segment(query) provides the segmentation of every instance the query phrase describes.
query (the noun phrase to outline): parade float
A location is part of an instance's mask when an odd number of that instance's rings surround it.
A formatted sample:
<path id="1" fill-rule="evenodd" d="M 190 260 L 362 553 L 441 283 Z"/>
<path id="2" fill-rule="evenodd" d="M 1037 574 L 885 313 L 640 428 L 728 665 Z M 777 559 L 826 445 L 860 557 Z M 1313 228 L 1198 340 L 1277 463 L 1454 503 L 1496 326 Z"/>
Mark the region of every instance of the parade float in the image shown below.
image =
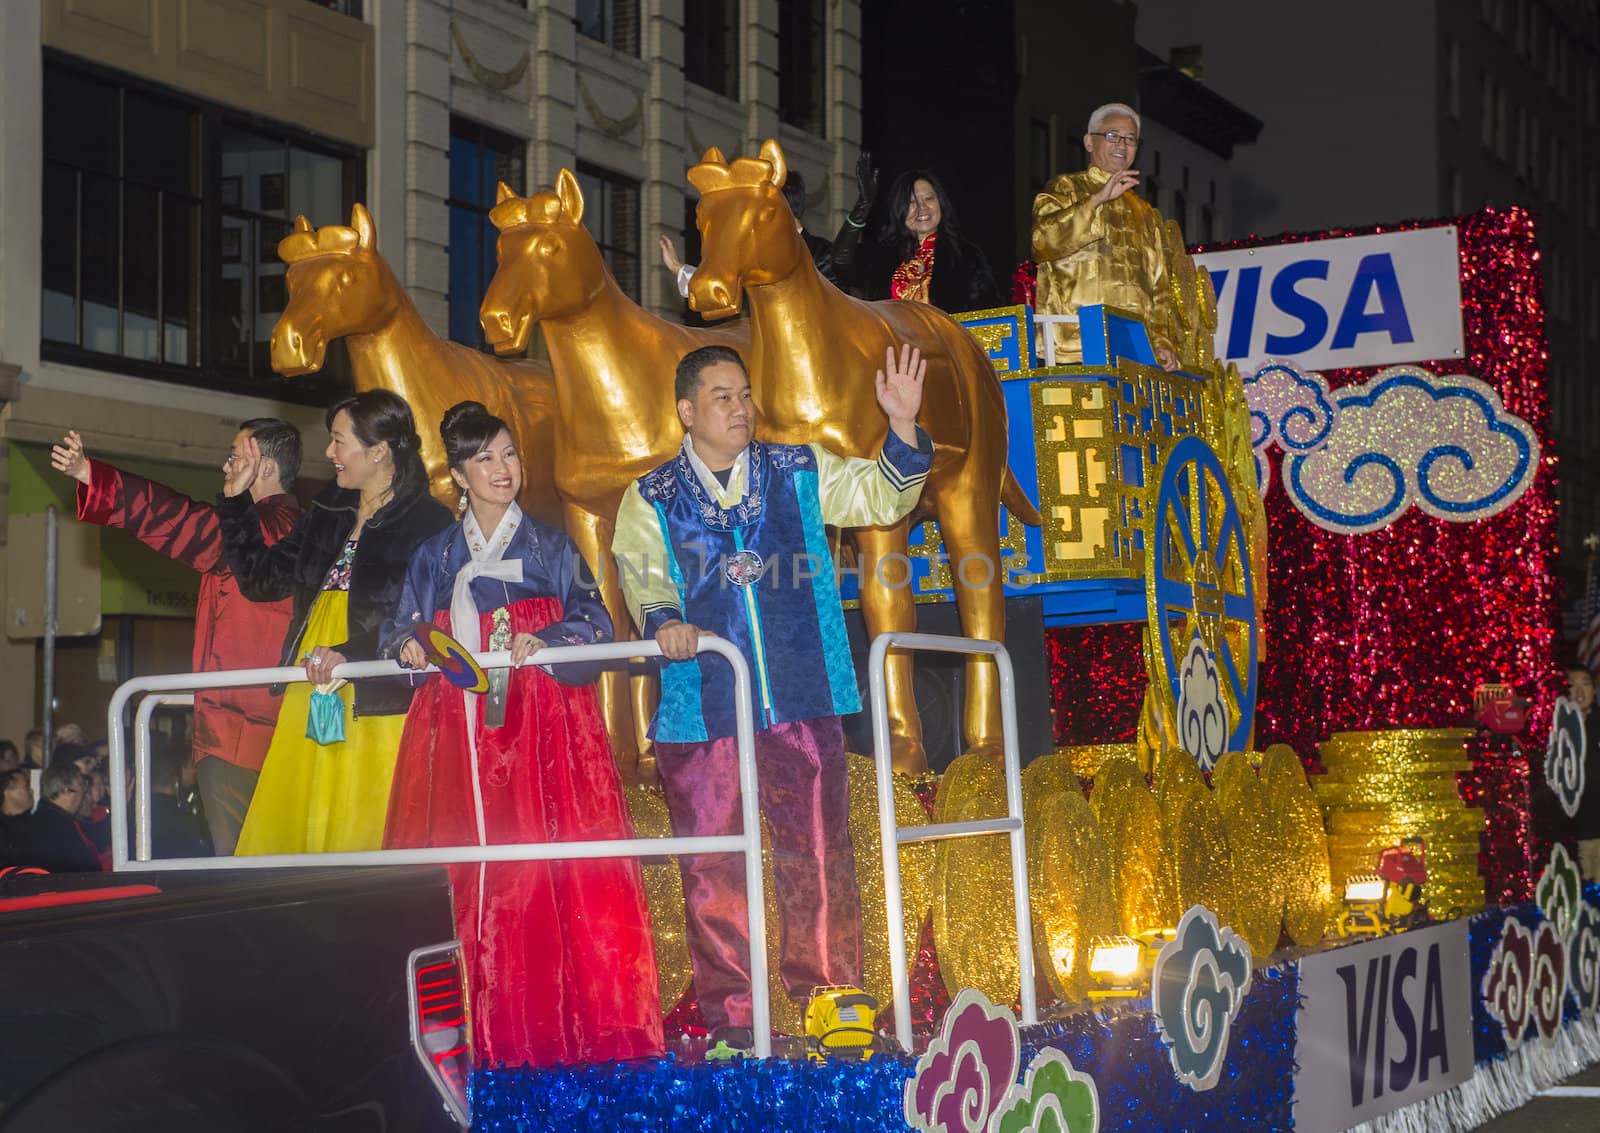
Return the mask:
<path id="1" fill-rule="evenodd" d="M 1469 1128 L 1600 1057 L 1600 896 L 1532 817 L 1534 791 L 1582 792 L 1560 727 L 1544 763 L 1468 727 L 1478 686 L 1515 679 L 1535 722 L 1557 717 L 1554 458 L 1548 445 L 1542 319 L 1532 221 L 1517 209 L 1359 233 L 1324 233 L 1189 255 L 1174 225 L 1163 233 L 1181 366 L 1161 370 L 1140 320 L 1111 308 L 1080 308 L 1081 362 L 1039 357 L 1039 322 L 1028 304 L 949 317 L 929 307 L 854 301 L 815 274 L 782 199 L 783 155 L 771 142 L 754 159 L 708 154 L 693 170 L 706 250 L 691 293 L 706 314 L 751 316 L 728 331 L 692 330 L 649 315 L 621 294 L 586 229 L 574 178 L 525 199 L 504 191 L 492 219 L 509 239 L 482 310 L 487 340 L 512 354 L 542 325 L 550 366 L 506 371 L 507 418 L 550 442 L 553 462 L 524 505 L 557 514 L 604 575 L 616 498 L 678 445 L 670 404 L 638 388 L 702 341 L 727 340 L 745 353 L 767 436 L 871 456 L 883 427 L 842 380 L 906 339 L 930 356 L 928 427 L 939 447 L 924 514 L 850 540 L 865 562 L 904 561 L 903 586 L 861 568 L 861 609 L 872 634 L 913 632 L 917 604 L 953 600 L 968 638 L 1002 641 L 1007 596 L 1036 599 L 1049 629 L 1055 748 L 1009 777 L 1003 679 L 988 656 L 968 660 L 964 754 L 937 776 L 927 771 L 907 654 L 890 662 L 878 704 L 881 742 L 851 769 L 852 820 L 866 944 L 865 985 L 829 998 L 827 1018 L 805 1018 L 775 984 L 772 1023 L 787 1057 L 701 1062 L 677 869 L 669 859 L 645 864 L 670 1050 L 650 1063 L 480 1069 L 471 1096 L 475 1128 L 966 1130 Z M 401 292 L 360 325 L 332 326 L 307 283 L 325 260 L 364 286 L 398 293 L 360 206 L 348 227 L 301 224 L 284 243 L 292 301 L 273 340 L 275 365 L 304 373 L 320 358 L 295 320 L 351 337 L 356 379 L 443 404 L 484 394 L 478 364 L 367 365 L 354 335 L 428 339 Z M 641 738 L 650 689 L 620 678 L 607 687 L 608 717 L 641 837 L 671 833 Z M 1009 819 L 1011 838 L 914 836 Z"/>

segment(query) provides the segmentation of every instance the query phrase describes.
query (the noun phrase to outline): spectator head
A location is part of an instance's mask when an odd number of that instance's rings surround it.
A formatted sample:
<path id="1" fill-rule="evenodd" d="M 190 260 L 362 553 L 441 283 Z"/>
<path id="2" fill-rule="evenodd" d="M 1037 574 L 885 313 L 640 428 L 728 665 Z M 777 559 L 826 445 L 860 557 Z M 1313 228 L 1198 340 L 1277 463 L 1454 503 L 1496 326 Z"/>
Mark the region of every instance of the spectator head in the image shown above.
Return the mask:
<path id="1" fill-rule="evenodd" d="M 171 795 L 177 794 L 180 779 L 183 773 L 186 753 L 165 737 L 158 736 L 151 748 L 150 776 L 152 793 Z"/>
<path id="2" fill-rule="evenodd" d="M 21 756 L 16 745 L 10 740 L 0 739 L 0 772 L 10 771 L 21 766 Z"/>
<path id="3" fill-rule="evenodd" d="M 25 815 L 33 810 L 34 802 L 30 773 L 25 769 L 17 768 L 0 773 L 0 812 L 7 816 Z"/>
<path id="4" fill-rule="evenodd" d="M 44 801 L 51 803 L 69 814 L 76 814 L 83 796 L 86 792 L 86 780 L 83 774 L 71 760 L 62 761 L 58 760 L 45 770 L 41 778 L 40 793 Z"/>
<path id="5" fill-rule="evenodd" d="M 1594 705 L 1596 694 L 1595 680 L 1591 672 L 1584 666 L 1575 666 L 1567 671 L 1568 698 L 1580 711 L 1586 712 Z"/>
<path id="6" fill-rule="evenodd" d="M 63 723 L 54 731 L 52 743 L 54 747 L 58 749 L 65 744 L 88 745 L 88 737 L 82 727 L 74 723 Z"/>
<path id="7" fill-rule="evenodd" d="M 25 734 L 24 749 L 24 764 L 29 767 L 42 768 L 46 765 L 43 748 L 43 731 L 39 729 L 31 729 Z"/>
<path id="8" fill-rule="evenodd" d="M 345 422 L 343 427 L 359 444 L 361 450 L 371 450 L 385 444 L 393 464 L 392 494 L 395 499 L 405 499 L 426 493 L 428 486 L 427 474 L 420 455 L 420 442 L 411 408 L 404 399 L 388 390 L 371 389 L 339 401 L 327 411 L 326 421 L 330 434 L 335 432 L 338 419 L 343 415 Z M 336 465 L 336 479 L 342 488 L 361 487 L 356 477 L 339 470 L 332 439 L 326 454 Z M 377 461 L 382 453 L 374 452 L 371 459 Z"/>
<path id="9" fill-rule="evenodd" d="M 302 444 L 300 432 L 293 426 L 277 418 L 255 418 L 241 422 L 239 426 L 240 439 L 247 435 L 256 441 L 263 460 L 262 474 L 272 474 L 279 486 L 286 489 L 292 486 L 299 473 L 302 459 Z"/>
<path id="10" fill-rule="evenodd" d="M 50 764 L 51 768 L 62 762 L 73 762 L 80 771 L 86 774 L 95 766 L 96 760 L 93 750 L 85 744 L 68 742 L 56 745 Z"/>
<path id="11" fill-rule="evenodd" d="M 108 795 L 107 775 L 103 769 L 95 765 L 90 771 L 84 773 L 85 788 L 79 800 L 78 817 L 86 820 L 92 818 L 97 807 L 106 802 Z"/>

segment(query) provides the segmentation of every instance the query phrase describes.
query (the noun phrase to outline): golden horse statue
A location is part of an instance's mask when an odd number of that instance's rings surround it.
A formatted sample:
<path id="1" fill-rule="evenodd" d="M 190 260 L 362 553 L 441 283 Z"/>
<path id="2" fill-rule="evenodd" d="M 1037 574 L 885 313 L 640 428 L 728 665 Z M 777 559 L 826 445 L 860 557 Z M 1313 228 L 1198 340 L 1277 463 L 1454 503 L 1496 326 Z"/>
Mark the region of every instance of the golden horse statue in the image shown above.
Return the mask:
<path id="1" fill-rule="evenodd" d="M 365 206 L 356 203 L 348 226 L 330 225 L 315 230 L 304 215 L 296 218 L 293 231 L 279 243 L 278 252 L 288 269 L 289 302 L 273 329 L 269 347 L 273 370 L 291 378 L 320 371 L 329 341 L 345 337 L 357 390 L 387 389 L 404 398 L 414 411 L 432 494 L 455 511 L 461 491 L 451 479 L 438 427 L 446 409 L 465 399 L 477 400 L 511 426 L 523 457 L 524 481 L 518 502 L 526 512 L 558 527 L 562 518 L 553 483 L 553 443 L 555 390 L 549 368 L 531 361 L 503 362 L 473 348 L 440 338 L 428 327 L 390 267 L 376 250 L 374 222 Z"/>
<path id="2" fill-rule="evenodd" d="M 781 148 L 769 139 L 756 158 L 729 162 L 713 147 L 687 177 L 701 195 L 697 212 L 703 256 L 690 288 L 690 304 L 709 319 L 734 315 L 748 294 L 752 328 L 750 379 L 768 438 L 783 443 L 819 443 L 845 456 L 875 457 L 886 436 L 887 423 L 876 405 L 872 374 L 883 365 L 886 349 L 904 341 L 919 346 L 928 365 L 921 423 L 937 444 L 934 463 L 916 514 L 892 527 L 857 529 L 853 534 L 861 559 L 861 603 L 869 634 L 915 629 L 914 594 L 909 584 L 894 585 L 901 572 L 884 566 L 906 556 L 909 527 L 923 517 L 937 518 L 951 566 L 964 635 L 998 642 L 1004 638 L 1004 564 L 1000 556 L 999 504 L 1024 523 L 1039 525 L 1039 515 L 1007 468 L 1007 418 L 1001 387 L 990 360 L 966 330 L 937 308 L 916 302 L 861 302 L 842 293 L 817 272 L 782 194 L 787 168 Z M 889 659 L 888 704 L 895 769 L 912 773 L 927 769 L 908 654 Z M 968 748 L 999 754 L 1002 741 L 997 674 L 991 659 L 968 658 L 964 729 Z"/>
<path id="3" fill-rule="evenodd" d="M 522 199 L 502 184 L 490 219 L 500 231 L 497 270 L 482 302 L 481 320 L 486 340 L 502 353 L 524 350 L 534 323 L 541 323 L 554 374 L 558 425 L 554 437 L 555 483 L 563 508 L 565 530 L 600 573 L 601 594 L 621 638 L 631 625 L 611 549 L 615 518 L 625 489 L 678 452 L 683 434 L 673 395 L 673 374 L 678 361 L 694 348 L 718 342 L 747 355 L 751 339 L 746 331 L 707 331 L 662 319 L 641 308 L 617 285 L 589 231 L 581 223 L 585 203 L 574 174 L 562 168 L 554 189 Z M 625 715 L 624 674 L 607 672 L 602 678 L 602 702 L 624 777 L 653 779 L 653 762 L 644 739 L 654 691 L 643 679 L 634 683 L 632 716 Z M 630 770 L 623 735 L 636 735 L 638 759 Z"/>

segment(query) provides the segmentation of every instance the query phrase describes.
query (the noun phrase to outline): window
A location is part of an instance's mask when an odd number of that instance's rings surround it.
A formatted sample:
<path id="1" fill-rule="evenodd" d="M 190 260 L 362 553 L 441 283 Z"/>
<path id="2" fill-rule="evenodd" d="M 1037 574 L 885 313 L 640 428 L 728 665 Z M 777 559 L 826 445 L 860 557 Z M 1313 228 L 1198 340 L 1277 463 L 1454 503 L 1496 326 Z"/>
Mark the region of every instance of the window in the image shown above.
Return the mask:
<path id="1" fill-rule="evenodd" d="M 684 74 L 688 81 L 729 98 L 739 98 L 740 33 L 739 0 L 685 0 L 684 17 Z"/>
<path id="2" fill-rule="evenodd" d="M 358 195 L 361 163 L 352 151 L 338 151 L 282 127 L 237 119 L 222 108 L 158 92 L 109 72 L 67 66 L 52 57 L 44 68 L 41 351 L 49 358 L 184 383 L 258 393 L 273 379 L 268 348 L 272 329 L 287 302 L 284 265 L 277 258 L 277 245 L 297 213 L 323 223 L 343 222 Z M 298 380 L 271 389 L 272 396 L 317 402 L 349 378 L 342 346 L 327 355 L 323 381 Z"/>
<path id="3" fill-rule="evenodd" d="M 362 19 L 362 0 L 311 0 L 317 5 L 357 19 Z"/>
<path id="4" fill-rule="evenodd" d="M 778 0 L 779 33 L 779 116 L 782 121 L 825 137 L 825 0 Z"/>
<path id="5" fill-rule="evenodd" d="M 476 347 L 483 345 L 479 314 L 480 304 L 496 268 L 496 233 L 487 216 L 495 204 L 498 183 L 503 181 L 520 195 L 525 192 L 524 143 L 468 120 L 452 117 L 449 156 L 449 296 L 449 335 L 452 340 Z"/>
<path id="6" fill-rule="evenodd" d="M 578 33 L 627 54 L 638 56 L 640 49 L 639 0 L 576 0 L 575 21 Z"/>
<path id="7" fill-rule="evenodd" d="M 622 290 L 637 301 L 640 296 L 640 191 L 638 182 L 580 162 L 576 175 L 585 201 L 583 222 L 590 230 L 607 264 Z"/>

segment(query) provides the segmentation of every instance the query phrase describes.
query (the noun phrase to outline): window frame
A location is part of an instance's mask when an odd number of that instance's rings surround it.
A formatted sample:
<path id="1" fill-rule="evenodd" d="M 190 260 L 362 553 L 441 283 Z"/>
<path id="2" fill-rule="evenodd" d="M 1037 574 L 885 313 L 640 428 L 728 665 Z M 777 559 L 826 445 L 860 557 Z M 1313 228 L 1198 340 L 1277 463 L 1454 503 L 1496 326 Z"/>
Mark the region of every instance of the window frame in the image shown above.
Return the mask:
<path id="1" fill-rule="evenodd" d="M 515 156 L 520 166 L 519 180 L 510 187 L 520 195 L 526 195 L 528 172 L 527 139 L 510 134 L 466 116 L 454 114 L 449 117 L 449 133 L 452 149 L 458 137 L 484 150 L 490 141 L 506 143 L 503 147 L 491 148 L 498 155 Z M 474 312 L 480 307 L 489 282 L 496 270 L 495 239 L 488 217 L 495 204 L 495 185 L 488 186 L 483 201 L 467 201 L 455 197 L 452 176 L 446 190 L 447 233 L 456 210 L 473 213 L 480 218 L 485 238 L 480 247 L 479 288 L 471 300 Z M 486 352 L 493 352 L 482 336 L 480 327 L 476 341 L 466 342 L 454 337 L 454 317 L 455 289 L 449 277 L 454 271 L 453 257 L 458 253 L 454 239 L 446 249 L 447 265 L 447 339 Z"/>
<path id="2" fill-rule="evenodd" d="M 645 259 L 644 255 L 642 182 L 625 174 L 594 163 L 580 160 L 574 171 L 581 183 L 584 178 L 599 180 L 603 189 L 607 187 L 624 189 L 634 193 L 633 250 L 621 248 L 613 242 L 605 241 L 597 231 L 599 224 L 591 225 L 590 220 L 606 216 L 605 211 L 612 203 L 602 194 L 599 200 L 588 189 L 584 190 L 584 222 L 619 288 L 636 303 L 643 302 Z M 630 291 L 616 270 L 615 257 L 619 251 L 634 258 L 636 288 Z M 610 218 L 606 217 L 605 222 L 609 227 Z"/>
<path id="3" fill-rule="evenodd" d="M 189 332 L 194 338 L 194 364 L 137 358 L 83 347 L 81 247 L 75 254 L 74 300 L 78 342 L 45 339 L 43 316 L 37 329 L 41 360 L 136 378 L 301 404 L 323 405 L 352 388 L 342 343 L 332 343 L 321 373 L 288 379 L 269 369 L 259 375 L 221 363 L 211 325 L 220 310 L 219 285 L 223 279 L 221 241 L 224 214 L 256 217 L 258 212 L 222 204 L 222 145 L 228 129 L 237 129 L 271 137 L 290 147 L 334 158 L 342 162 L 346 209 L 365 194 L 366 152 L 295 125 L 260 117 L 46 47 L 42 52 L 45 73 L 58 70 L 118 89 L 118 170 L 115 176 L 119 203 L 128 180 L 124 159 L 126 125 L 119 111 L 129 92 L 177 106 L 190 115 L 195 137 L 191 159 L 196 164 L 195 190 L 179 196 L 199 207 L 197 273 L 191 280 L 195 316 Z M 124 312 L 122 263 L 127 249 L 119 210 L 117 244 L 119 329 Z M 76 171 L 79 178 L 90 171 L 41 153 L 39 174 L 42 183 L 49 167 Z M 158 299 L 157 326 L 161 327 L 166 288 L 166 275 L 158 268 L 154 284 Z M 81 208 L 72 235 L 82 242 Z M 42 270 L 37 285 L 42 304 L 46 285 Z M 322 223 L 346 223 L 343 218 L 315 218 Z M 284 225 L 292 223 L 286 201 Z"/>

